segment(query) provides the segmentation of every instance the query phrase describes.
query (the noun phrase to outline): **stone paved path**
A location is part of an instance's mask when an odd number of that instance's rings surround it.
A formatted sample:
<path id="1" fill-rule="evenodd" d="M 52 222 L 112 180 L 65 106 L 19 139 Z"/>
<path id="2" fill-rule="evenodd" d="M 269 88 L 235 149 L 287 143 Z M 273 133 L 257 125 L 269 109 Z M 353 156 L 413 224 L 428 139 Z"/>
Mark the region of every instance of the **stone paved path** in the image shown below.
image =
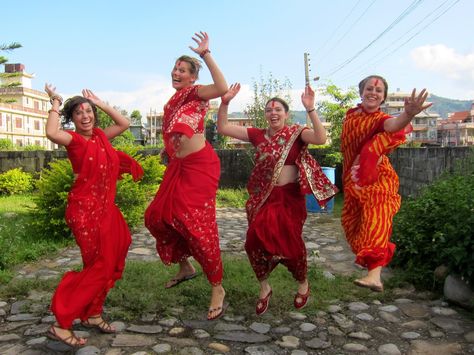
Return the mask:
<path id="1" fill-rule="evenodd" d="M 261 317 L 247 314 L 229 313 L 217 322 L 202 321 L 183 318 L 184 310 L 174 308 L 174 316 L 160 319 L 143 319 L 135 324 L 127 324 L 117 321 L 112 324 L 120 331 L 112 335 L 100 334 L 95 331 L 87 332 L 77 326 L 76 334 L 88 338 L 88 346 L 76 351 L 78 355 L 99 354 L 113 355 L 124 354 L 244 354 L 259 355 L 282 354 L 300 355 L 309 354 L 350 354 L 354 353 L 387 355 L 406 354 L 440 355 L 445 354 L 474 354 L 474 321 L 461 310 L 450 306 L 441 300 L 430 301 L 412 289 L 393 290 L 398 298 L 386 304 L 376 301 L 367 303 L 363 300 L 347 303 L 336 300 L 325 310 L 310 318 L 301 313 L 289 311 L 285 319 L 274 318 L 269 312 Z M 51 296 L 32 291 L 26 300 L 0 300 L 0 355 L 16 354 L 33 355 L 75 353 L 70 348 L 46 338 L 45 333 L 54 319 L 50 314 L 44 314 Z M 351 274 L 360 270 L 353 264 L 353 257 L 343 237 L 339 219 L 330 215 L 309 213 L 304 229 L 309 261 L 321 265 L 325 270 L 324 275 L 330 279 L 335 274 Z M 218 222 L 223 252 L 244 255 L 243 246 L 246 228 L 246 219 L 243 209 L 224 208 L 218 210 Z M 78 248 L 65 249 L 56 259 L 46 259 L 23 267 L 18 273 L 17 278 L 37 278 L 45 279 L 56 277 L 70 268 L 81 264 Z M 155 254 L 154 241 L 146 230 L 142 229 L 134 235 L 128 258 L 136 260 L 159 260 Z"/>

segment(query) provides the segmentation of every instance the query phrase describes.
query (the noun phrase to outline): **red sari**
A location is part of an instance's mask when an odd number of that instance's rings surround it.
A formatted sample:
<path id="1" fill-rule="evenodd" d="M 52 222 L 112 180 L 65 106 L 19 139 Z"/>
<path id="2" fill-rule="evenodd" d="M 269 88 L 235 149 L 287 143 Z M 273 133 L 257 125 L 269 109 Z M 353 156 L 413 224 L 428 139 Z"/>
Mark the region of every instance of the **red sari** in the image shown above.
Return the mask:
<path id="1" fill-rule="evenodd" d="M 125 265 L 125 260 L 131 240 L 129 229 L 120 211 L 114 202 L 116 193 L 116 183 L 122 173 L 131 173 L 134 179 L 138 180 L 144 174 L 141 166 L 129 156 L 113 148 L 102 130 L 94 128 L 92 137 L 88 140 L 73 131 L 67 131 L 72 137 L 72 141 L 66 148 L 74 171 L 78 176 L 69 193 L 65 216 L 66 221 L 72 232 L 80 249 L 83 262 L 83 270 L 78 272 L 74 271 L 67 272 L 59 283 L 52 300 L 51 309 L 62 328 L 69 329 L 74 319 L 86 320 L 93 315 L 101 314 L 107 293 L 113 286 L 116 280 L 120 279 Z"/>
<path id="2" fill-rule="evenodd" d="M 250 197 L 246 204 L 247 216 L 249 224 L 245 246 L 246 251 L 253 269 L 258 279 L 262 280 L 266 279 L 274 268 L 280 263 L 284 264 L 298 281 L 305 281 L 307 271 L 306 250 L 302 235 L 302 231 L 306 216 L 305 193 L 313 193 L 318 201 L 323 205 L 337 192 L 337 188 L 326 177 L 318 164 L 309 153 L 306 145 L 301 140 L 300 135 L 304 127 L 294 125 L 290 127 L 286 126 L 268 139 L 264 137 L 266 130 L 252 128 L 248 129 L 249 138 L 251 142 L 257 149 L 255 157 L 256 162 L 247 186 Z M 298 166 L 299 178 L 297 183 L 291 183 L 281 186 L 275 186 L 284 164 Z M 288 164 L 287 159 L 291 155 L 295 161 Z M 300 149 L 296 153 L 293 149 Z"/>
<path id="3" fill-rule="evenodd" d="M 183 158 L 176 158 L 175 153 L 177 148 L 175 138 L 177 134 L 184 134 L 189 137 L 196 133 L 202 133 L 204 128 L 204 119 L 209 104 L 198 97 L 198 85 L 177 91 L 164 108 L 163 133 L 166 150 L 170 159 L 163 180 L 155 197 L 145 212 L 145 224 L 155 238 L 157 251 L 164 264 L 178 263 L 192 256 L 198 261 L 211 284 L 216 285 L 221 284 L 223 274 L 215 207 L 218 184 L 220 173 L 220 162 L 211 145 L 207 142 L 204 148 Z"/>
<path id="4" fill-rule="evenodd" d="M 368 113 L 360 105 L 347 112 L 341 137 L 341 149 L 344 157 L 343 164 L 344 202 L 341 220 L 348 242 L 356 256 L 355 262 L 371 270 L 379 266 L 386 266 L 392 258 L 395 250 L 395 244 L 390 242 L 393 218 L 399 209 L 401 200 L 398 190 L 399 185 L 398 178 L 386 154 L 405 142 L 405 134 L 411 129 L 411 125 L 405 130 L 394 133 L 385 132 L 383 127 L 384 123 L 390 116 L 381 111 Z M 358 156 L 360 168 L 357 177 L 357 187 L 351 176 L 351 168 Z"/>

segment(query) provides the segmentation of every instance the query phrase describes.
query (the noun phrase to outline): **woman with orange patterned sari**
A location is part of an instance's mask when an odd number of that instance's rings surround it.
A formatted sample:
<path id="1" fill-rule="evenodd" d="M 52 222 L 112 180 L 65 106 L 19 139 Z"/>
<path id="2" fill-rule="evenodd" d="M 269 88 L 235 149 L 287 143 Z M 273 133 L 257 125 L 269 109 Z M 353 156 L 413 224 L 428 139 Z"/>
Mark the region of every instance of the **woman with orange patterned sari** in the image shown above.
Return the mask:
<path id="1" fill-rule="evenodd" d="M 267 311 L 272 291 L 268 278 L 273 269 L 280 263 L 286 266 L 299 285 L 293 303 L 297 310 L 305 306 L 310 294 L 310 288 L 307 276 L 306 248 L 302 236 L 302 231 L 306 216 L 305 193 L 313 193 L 322 206 L 336 193 L 336 187 L 329 181 L 316 161 L 310 155 L 307 149 L 308 144 L 325 144 L 326 132 L 320 121 L 314 108 L 315 98 L 314 92 L 308 85 L 302 95 L 302 102 L 313 124 L 313 129 L 296 125 L 288 126 L 285 123 L 289 116 L 289 105 L 281 98 L 272 98 L 266 103 L 265 114 L 269 127 L 265 129 L 249 128 L 229 124 L 227 118 L 227 108 L 230 101 L 240 91 L 240 84 L 233 84 L 224 96 L 218 114 L 218 133 L 249 142 L 256 146 L 255 165 L 247 186 L 250 196 L 246 205 L 247 216 L 249 225 L 245 246 L 246 251 L 252 267 L 260 284 L 260 292 L 255 311 L 259 316 Z"/>
<path id="2" fill-rule="evenodd" d="M 167 265 L 178 262 L 179 270 L 175 277 L 166 284 L 165 288 L 173 287 L 196 276 L 196 271 L 188 259 L 191 255 L 200 264 L 212 288 L 210 305 L 207 316 L 208 320 L 213 320 L 223 315 L 226 306 L 224 303 L 225 291 L 222 285 L 223 270 L 220 252 L 218 231 L 215 212 L 216 196 L 220 171 L 220 162 L 215 152 L 204 136 L 204 119 L 208 109 L 208 100 L 219 97 L 227 91 L 227 82 L 210 54 L 208 34 L 204 32 L 196 33 L 193 39 L 198 45 L 197 49 L 189 47 L 202 58 L 208 67 L 214 82 L 210 85 L 195 85 L 201 66 L 199 60 L 188 56 L 181 56 L 176 62 L 172 72 L 172 83 L 176 92 L 164 107 L 163 128 L 163 136 L 165 144 L 165 153 L 168 157 L 169 161 L 163 180 L 155 197 L 145 212 L 145 224 L 156 240 L 156 247 L 162 261 Z"/>
<path id="3" fill-rule="evenodd" d="M 405 99 L 404 111 L 399 116 L 393 117 L 381 111 L 380 106 L 386 99 L 388 88 L 386 80 L 380 76 L 372 75 L 359 82 L 359 92 L 363 103 L 347 112 L 341 136 L 341 148 L 343 155 L 343 169 L 344 203 L 342 214 L 342 223 L 347 240 L 356 256 L 356 263 L 368 269 L 368 275 L 353 282 L 357 285 L 378 292 L 384 291 L 381 276 L 382 267 L 387 265 L 392 258 L 396 246 L 390 240 L 393 218 L 399 209 L 401 199 L 398 193 L 398 178 L 386 154 L 405 142 L 405 135 L 411 131 L 410 121 L 421 111 L 431 106 L 431 104 L 424 104 L 428 94 L 424 88 L 416 97 L 416 89 L 412 91 L 411 97 Z"/>
<path id="4" fill-rule="evenodd" d="M 52 108 L 49 112 L 46 127 L 46 135 L 52 142 L 65 146 L 72 165 L 75 179 L 68 196 L 65 218 L 80 248 L 83 264 L 82 271 L 69 271 L 64 275 L 55 292 L 52 300 L 51 309 L 57 320 L 47 332 L 47 336 L 73 347 L 83 346 L 87 340 L 75 336 L 70 329 L 74 320 L 80 317 L 82 326 L 97 329 L 105 333 L 114 333 L 115 329 L 102 318 L 103 305 L 107 294 L 121 276 L 125 266 L 125 260 L 131 240 L 129 229 L 120 211 L 114 202 L 116 193 L 116 183 L 122 173 L 131 173 L 135 180 L 141 178 L 143 171 L 139 164 L 129 156 L 114 149 L 108 140 L 120 134 L 129 127 L 129 121 L 116 110 L 96 97 L 90 90 L 83 90 L 83 96 L 76 96 L 67 100 L 62 111 L 58 111 L 63 100 L 51 85 L 46 85 L 45 89 L 51 99 Z M 110 116 L 114 124 L 102 130 L 97 128 L 97 106 Z M 64 115 L 64 123 L 74 123 L 75 131 L 65 131 L 60 129 L 60 115 Z"/>

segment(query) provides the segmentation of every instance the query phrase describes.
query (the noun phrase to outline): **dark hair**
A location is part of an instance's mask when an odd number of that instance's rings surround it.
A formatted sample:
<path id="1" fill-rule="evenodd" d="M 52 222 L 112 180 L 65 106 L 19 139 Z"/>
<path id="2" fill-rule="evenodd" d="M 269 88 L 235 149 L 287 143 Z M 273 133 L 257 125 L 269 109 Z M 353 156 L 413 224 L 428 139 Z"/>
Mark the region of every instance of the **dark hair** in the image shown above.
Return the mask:
<path id="1" fill-rule="evenodd" d="M 200 70 L 202 66 L 200 61 L 196 58 L 186 55 L 181 55 L 176 61 L 176 62 L 183 61 L 190 64 L 190 73 L 196 76 L 196 81 L 199 77 L 199 70 Z"/>
<path id="2" fill-rule="evenodd" d="M 378 79 L 382 81 L 384 85 L 384 100 L 381 102 L 384 103 L 388 93 L 388 84 L 386 80 L 386 79 L 381 76 L 377 75 L 370 75 L 362 80 L 359 84 L 359 93 L 361 96 L 365 87 L 365 86 L 370 79 Z"/>
<path id="3" fill-rule="evenodd" d="M 62 123 L 67 125 L 72 122 L 73 113 L 77 106 L 84 103 L 89 103 L 91 106 L 94 114 L 95 120 L 95 126 L 98 126 L 99 123 L 96 105 L 90 100 L 84 97 L 80 96 L 74 96 L 74 97 L 67 99 L 61 112 L 64 118 Z"/>
<path id="4" fill-rule="evenodd" d="M 278 103 L 282 104 L 284 108 L 286 113 L 290 112 L 289 111 L 289 106 L 286 101 L 278 97 L 273 97 L 266 102 L 265 107 L 266 108 L 269 103 L 273 101 L 280 102 Z"/>

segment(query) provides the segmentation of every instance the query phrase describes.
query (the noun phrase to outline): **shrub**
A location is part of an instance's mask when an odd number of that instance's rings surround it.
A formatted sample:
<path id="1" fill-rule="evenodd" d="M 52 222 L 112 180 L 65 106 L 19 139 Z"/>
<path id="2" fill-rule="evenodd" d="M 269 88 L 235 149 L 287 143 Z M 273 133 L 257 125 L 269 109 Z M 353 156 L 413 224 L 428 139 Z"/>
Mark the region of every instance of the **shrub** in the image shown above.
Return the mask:
<path id="1" fill-rule="evenodd" d="M 22 148 L 22 150 L 27 151 L 36 151 L 41 150 L 43 151 L 47 149 L 43 146 L 39 145 L 26 145 L 26 146 Z"/>
<path id="2" fill-rule="evenodd" d="M 31 191 L 33 188 L 33 178 L 29 173 L 23 172 L 21 168 L 15 168 L 17 169 L 12 169 L 4 173 L 0 174 L 0 195 L 3 194 L 12 195 Z"/>
<path id="3" fill-rule="evenodd" d="M 466 175 L 457 174 L 449 176 L 445 176 L 423 190 L 418 198 L 411 198 L 403 202 L 401 209 L 394 219 L 393 238 L 398 247 L 392 265 L 402 267 L 410 281 L 425 287 L 433 286 L 433 270 L 444 263 L 451 271 L 460 275 L 470 282 L 474 282 L 474 174 L 470 173 Z"/>
<path id="4" fill-rule="evenodd" d="M 0 151 L 8 151 L 15 150 L 13 143 L 10 139 L 4 138 L 0 138 Z"/>
<path id="5" fill-rule="evenodd" d="M 36 208 L 33 213 L 34 219 L 34 224 L 37 230 L 46 237 L 59 238 L 66 237 L 70 235 L 69 227 L 67 226 L 64 218 L 67 201 L 67 196 L 73 182 L 74 177 L 71 164 L 69 160 L 57 160 L 50 163 L 49 167 L 42 170 L 36 185 L 39 193 L 34 198 L 36 204 Z"/>
<path id="6" fill-rule="evenodd" d="M 216 203 L 217 207 L 232 207 L 241 208 L 245 207 L 246 202 L 249 196 L 246 188 L 239 189 L 219 189 L 217 192 L 217 201 Z"/>
<path id="7" fill-rule="evenodd" d="M 55 238 L 70 236 L 70 231 L 64 218 L 67 201 L 67 196 L 73 182 L 73 174 L 71 165 L 69 160 L 65 159 L 63 160 L 57 160 L 51 163 L 49 168 L 43 169 L 37 183 L 38 191 L 35 201 L 37 206 L 34 212 L 35 224 L 38 230 L 43 232 L 45 236 L 49 235 Z M 121 210 L 128 224 L 132 228 L 142 223 L 144 211 L 150 196 L 154 193 L 162 179 L 164 170 L 164 166 L 159 163 L 159 157 L 151 156 L 144 158 L 138 155 L 137 159 L 142 165 L 144 169 L 144 178 L 139 182 L 134 182 L 131 176 L 127 174 L 123 179 L 118 181 L 117 188 L 116 203 Z"/>

